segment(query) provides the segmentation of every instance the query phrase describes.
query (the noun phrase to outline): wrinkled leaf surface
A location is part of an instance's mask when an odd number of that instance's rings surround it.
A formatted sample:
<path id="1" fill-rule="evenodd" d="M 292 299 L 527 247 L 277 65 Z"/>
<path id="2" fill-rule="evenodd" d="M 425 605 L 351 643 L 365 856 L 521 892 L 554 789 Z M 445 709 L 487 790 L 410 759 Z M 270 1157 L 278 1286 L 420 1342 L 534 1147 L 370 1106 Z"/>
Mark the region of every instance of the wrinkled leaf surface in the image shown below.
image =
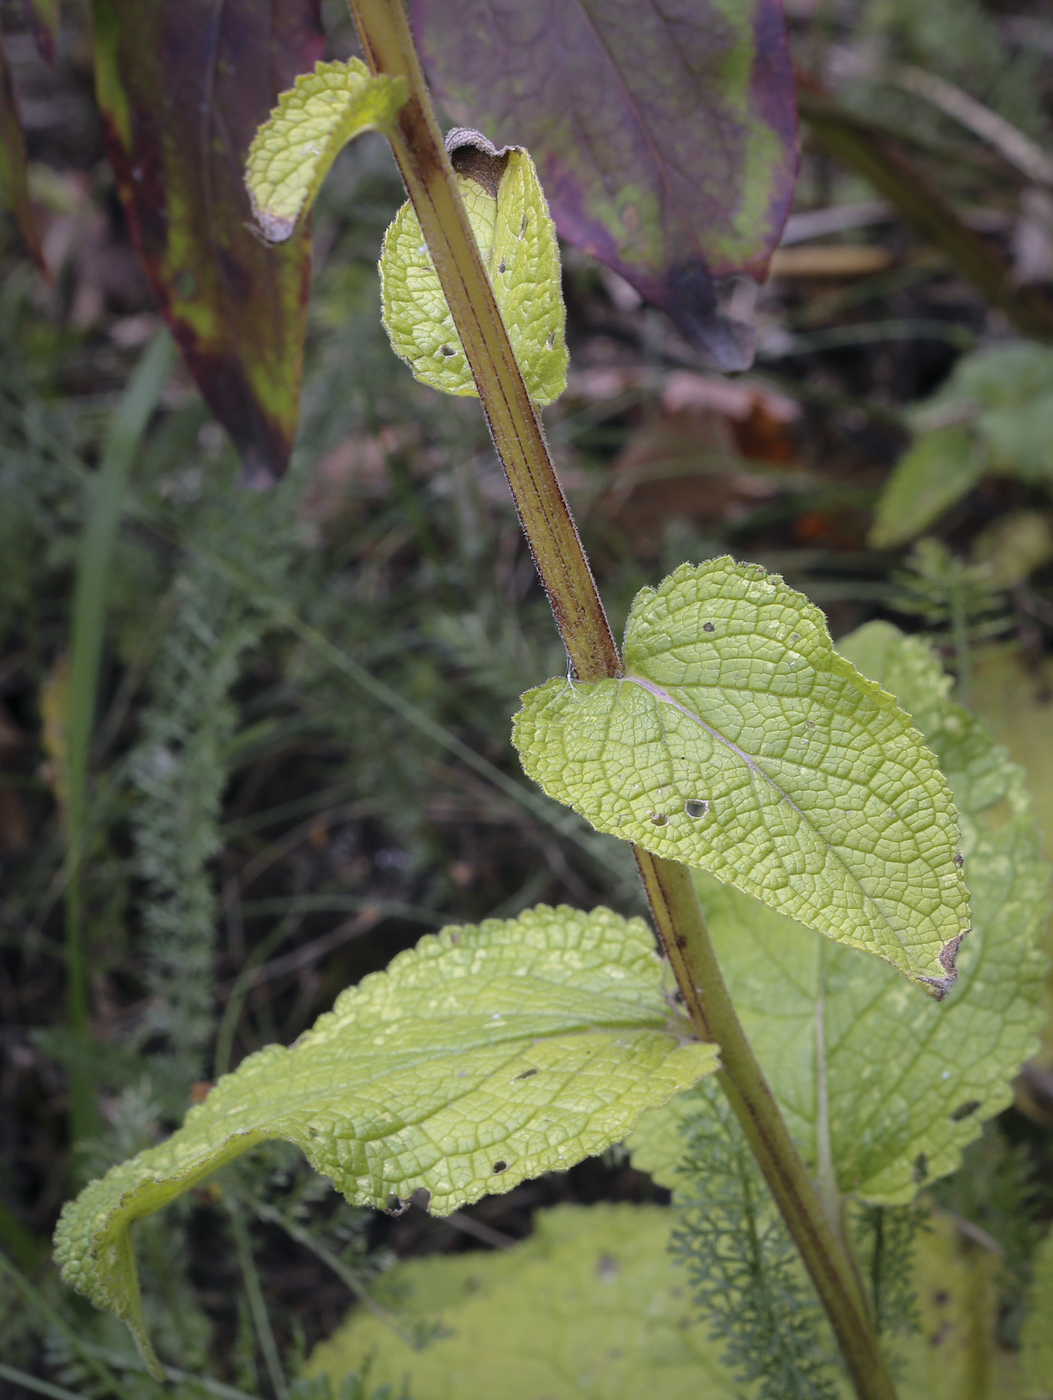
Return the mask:
<path id="1" fill-rule="evenodd" d="M 707 877 L 699 877 L 700 892 L 721 966 L 742 1020 L 796 1140 L 814 1171 L 825 1139 L 840 1191 L 883 1203 L 909 1202 L 920 1186 L 957 1168 L 962 1148 L 977 1136 L 984 1121 L 1012 1102 L 1011 1081 L 1035 1045 L 1045 1018 L 1041 1003 L 1046 960 L 1039 949 L 1049 910 L 1049 866 L 1040 858 L 1038 834 L 1020 769 L 992 742 L 984 724 L 948 699 L 949 680 L 927 647 L 884 623 L 872 623 L 841 644 L 861 669 L 898 694 L 938 755 L 959 803 L 965 871 L 972 893 L 974 927 L 959 953 L 960 981 L 940 1005 L 918 998 L 891 969 L 815 937 L 812 932 Z M 692 1109 L 693 1095 L 643 1120 L 633 1141 L 635 1161 L 668 1185 L 683 1154 L 676 1121 Z"/>
<path id="2" fill-rule="evenodd" d="M 317 0 L 230 0 L 222 6 L 150 0 L 93 0 L 97 85 L 109 153 L 135 246 L 185 358 L 208 403 L 241 452 L 248 481 L 265 482 L 284 471 L 296 431 L 306 312 L 309 247 L 307 231 L 300 231 L 280 249 L 267 246 L 257 235 L 243 178 L 244 162 L 257 127 L 267 118 L 280 93 L 321 55 L 322 41 Z"/>
<path id="3" fill-rule="evenodd" d="M 281 95 L 278 106 L 253 139 L 246 170 L 246 180 L 255 215 L 267 240 L 282 243 L 290 237 L 298 221 L 308 213 L 335 158 L 346 143 L 365 131 L 386 127 L 406 98 L 406 81 L 381 75 L 371 76 L 361 60 L 353 58 L 347 62 L 318 63 L 312 73 L 299 76 L 293 88 Z"/>
<path id="4" fill-rule="evenodd" d="M 457 175 L 469 220 L 530 397 L 543 406 L 553 402 L 565 389 L 568 358 L 558 245 L 548 207 L 532 161 L 527 151 L 511 150 L 500 158 L 506 163 L 492 190 L 471 175 Z M 477 396 L 474 379 L 412 205 L 404 204 L 387 232 L 380 264 L 383 316 L 395 352 L 409 364 L 416 378 L 446 393 L 463 396 Z"/>
<path id="5" fill-rule="evenodd" d="M 505 1400 L 631 1400 L 650 1394 L 660 1400 L 736 1400 L 741 1392 L 719 1362 L 719 1352 L 691 1304 L 687 1280 L 667 1252 L 672 1214 L 657 1207 L 603 1204 L 587 1208 L 565 1205 L 537 1212 L 532 1238 L 511 1250 L 411 1260 L 397 1266 L 384 1280 L 407 1321 L 441 1321 L 451 1332 L 416 1353 L 386 1326 L 358 1309 L 332 1338 L 315 1349 L 308 1366 L 308 1375 L 329 1374 L 333 1381 L 361 1369 L 370 1353 L 375 1357 L 369 1380 L 399 1387 L 405 1375 L 414 1400 L 465 1400 L 469 1397 L 498 1396 Z"/>
<path id="6" fill-rule="evenodd" d="M 351 1201 L 381 1207 L 424 1189 L 439 1214 L 548 1170 L 566 1168 L 624 1138 L 643 1110 L 665 1102 L 717 1067 L 714 1047 L 682 1042 L 663 995 L 663 971 L 647 926 L 600 908 L 589 914 L 540 906 L 512 920 L 449 928 L 395 958 L 388 968 L 351 989 L 290 1050 L 275 1044 L 250 1057 L 220 1082 L 167 1141 L 114 1168 L 65 1208 L 56 1235 L 56 1255 L 67 1281 L 128 1322 L 149 1359 L 128 1228 L 258 1142 L 279 1137 L 294 1143 Z"/>
<path id="7" fill-rule="evenodd" d="M 958 834 L 952 796 L 931 752 L 895 700 L 834 651 L 822 612 L 776 576 L 725 557 L 697 567 L 683 565 L 659 586 L 637 594 L 626 630 L 623 678 L 586 684 L 557 679 L 524 695 L 514 735 L 526 771 L 550 796 L 574 808 L 598 829 L 712 874 L 778 911 L 846 944 L 878 954 L 939 995 L 953 983 L 956 944 L 968 927 L 968 900 L 957 856 Z"/>
<path id="8" fill-rule="evenodd" d="M 432 82 L 447 111 L 461 124 L 481 129 L 497 144 L 522 144 L 532 152 L 560 234 L 624 276 L 646 299 L 666 311 L 688 337 L 706 348 L 725 368 L 743 368 L 751 356 L 749 336 L 717 312 L 713 277 L 748 268 L 763 270 L 781 232 L 793 190 L 797 159 L 794 90 L 781 7 L 776 0 L 747 0 L 734 6 L 715 0 L 568 0 L 410 0 L 412 21 Z"/>

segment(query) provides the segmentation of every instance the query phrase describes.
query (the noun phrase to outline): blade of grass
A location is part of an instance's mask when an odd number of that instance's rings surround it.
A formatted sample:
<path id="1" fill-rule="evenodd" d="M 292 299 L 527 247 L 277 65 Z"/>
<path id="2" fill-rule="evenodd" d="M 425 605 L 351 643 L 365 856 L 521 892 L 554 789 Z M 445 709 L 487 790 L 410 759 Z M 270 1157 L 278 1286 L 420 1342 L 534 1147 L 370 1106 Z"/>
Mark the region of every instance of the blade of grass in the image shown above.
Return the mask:
<path id="1" fill-rule="evenodd" d="M 83 943 L 83 911 L 80 869 L 85 853 L 88 805 L 87 784 L 89 750 L 94 721 L 105 624 L 106 596 L 115 542 L 131 468 L 142 439 L 176 359 L 176 348 L 166 330 L 156 335 L 141 358 L 122 397 L 104 443 L 79 544 L 71 623 L 66 746 L 68 877 L 65 890 L 68 1025 L 75 1044 L 87 1043 L 89 1027 L 89 1005 Z M 91 1136 L 98 1122 L 88 1057 L 74 1054 L 69 1065 L 72 1144 Z"/>
<path id="2" fill-rule="evenodd" d="M 251 1240 L 240 1205 L 232 1202 L 229 1207 L 231 1226 L 253 1324 L 274 1393 L 281 1400 L 287 1400 L 288 1386 L 282 1367 L 253 1255 Z"/>

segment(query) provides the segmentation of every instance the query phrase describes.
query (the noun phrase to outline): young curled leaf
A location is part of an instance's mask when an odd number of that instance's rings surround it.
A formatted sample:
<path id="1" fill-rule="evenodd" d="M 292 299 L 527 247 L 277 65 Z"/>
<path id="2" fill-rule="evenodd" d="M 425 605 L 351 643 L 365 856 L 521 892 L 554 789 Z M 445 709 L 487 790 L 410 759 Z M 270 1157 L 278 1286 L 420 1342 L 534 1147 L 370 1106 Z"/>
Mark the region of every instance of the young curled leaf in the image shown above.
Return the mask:
<path id="1" fill-rule="evenodd" d="M 556 400 L 566 387 L 567 355 L 558 245 L 546 200 L 529 154 L 519 147 L 496 148 L 477 132 L 457 129 L 446 138 L 470 223 L 531 399 L 543 406 Z M 407 362 L 417 379 L 444 392 L 460 396 L 477 395 L 475 383 L 412 204 L 405 204 L 386 233 L 380 267 L 384 323 L 396 353 Z"/>
<path id="2" fill-rule="evenodd" d="M 337 999 L 335 1007 L 289 1049 L 274 1044 L 248 1058 L 215 1086 L 167 1141 L 114 1168 L 65 1207 L 56 1234 L 56 1258 L 67 1281 L 129 1324 L 148 1363 L 161 1374 L 145 1332 L 129 1229 L 135 1220 L 154 1212 L 230 1160 L 269 1138 L 290 1141 L 353 1202 L 384 1208 L 424 1191 L 439 1215 L 548 1170 L 565 1168 L 623 1139 L 644 1110 L 664 1103 L 716 1068 L 716 1048 L 687 1039 L 662 994 L 662 967 L 646 925 L 600 908 L 589 913 L 539 906 L 512 920 L 457 927 L 429 936 Z"/>
<path id="3" fill-rule="evenodd" d="M 933 755 L 897 701 L 835 652 L 821 612 L 778 577 L 726 557 L 696 567 L 683 565 L 657 588 L 638 593 L 627 625 L 623 677 L 586 684 L 557 679 L 525 695 L 513 734 L 526 771 L 550 796 L 574 808 L 598 829 L 702 870 L 840 942 L 878 954 L 939 998 L 954 983 L 956 950 L 969 925 L 968 899 L 957 855 L 959 830 L 952 796 Z"/>
<path id="4" fill-rule="evenodd" d="M 343 62 L 317 62 L 313 72 L 298 76 L 292 90 L 282 93 L 277 107 L 254 137 L 246 166 L 246 181 L 256 218 L 265 237 L 276 244 L 290 238 L 298 222 L 308 213 L 335 158 L 349 141 L 368 130 L 384 130 L 408 97 L 404 78 L 371 74 L 358 58 Z"/>

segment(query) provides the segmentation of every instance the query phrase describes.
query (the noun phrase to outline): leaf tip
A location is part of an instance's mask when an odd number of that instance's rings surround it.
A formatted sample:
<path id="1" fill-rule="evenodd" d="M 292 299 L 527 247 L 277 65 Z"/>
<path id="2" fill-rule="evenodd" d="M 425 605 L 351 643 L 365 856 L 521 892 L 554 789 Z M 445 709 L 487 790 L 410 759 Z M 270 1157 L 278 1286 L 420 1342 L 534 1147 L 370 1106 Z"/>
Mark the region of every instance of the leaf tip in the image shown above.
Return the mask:
<path id="1" fill-rule="evenodd" d="M 942 1001 L 955 984 L 958 977 L 958 969 L 956 963 L 957 954 L 963 939 L 972 930 L 966 929 L 945 944 L 938 955 L 938 959 L 946 974 L 943 978 L 923 977 L 918 979 L 935 1001 Z"/>

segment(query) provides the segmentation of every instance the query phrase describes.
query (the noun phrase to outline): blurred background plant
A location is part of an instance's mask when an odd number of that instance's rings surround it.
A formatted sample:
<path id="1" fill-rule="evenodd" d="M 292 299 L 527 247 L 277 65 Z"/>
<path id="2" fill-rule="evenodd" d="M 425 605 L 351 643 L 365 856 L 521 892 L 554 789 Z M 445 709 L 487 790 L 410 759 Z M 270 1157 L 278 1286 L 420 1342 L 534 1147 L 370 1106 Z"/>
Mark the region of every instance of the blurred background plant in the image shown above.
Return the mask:
<path id="1" fill-rule="evenodd" d="M 91 92 L 91 29 L 84 4 L 64 4 L 54 65 L 41 57 L 32 25 L 49 7 L 4 0 L 0 20 L 29 153 L 29 187 L 48 281 L 24 247 L 13 211 L 0 212 L 0 951 L 4 1052 L 0 1088 L 0 1389 L 21 1396 L 27 1374 L 54 1396 L 159 1395 L 118 1325 L 60 1287 L 47 1260 L 50 1229 L 73 1184 L 157 1139 L 224 1070 L 269 1041 L 291 1042 L 343 989 L 443 923 L 512 915 L 538 900 L 642 912 L 631 859 L 523 779 L 510 749 L 508 719 L 520 691 L 566 667 L 477 406 L 423 389 L 392 355 L 380 325 L 375 258 L 403 192 L 384 142 L 369 136 L 341 154 L 317 210 L 302 417 L 288 473 L 266 491 L 245 488 L 240 458 L 171 349 L 128 234 Z M 878 615 L 931 636 L 971 702 L 1028 771 L 1053 852 L 1053 146 L 1053 22 L 1039 0 L 793 0 L 789 7 L 806 142 L 796 203 L 766 286 L 735 278 L 721 291 L 729 312 L 759 330 L 754 370 L 725 379 L 619 276 L 565 250 L 571 385 L 545 422 L 617 631 L 635 590 L 678 562 L 727 551 L 777 570 L 827 611 L 835 637 Z M 150 1321 L 163 1353 L 186 1358 L 168 1393 L 323 1397 L 326 1382 L 295 1380 L 312 1345 L 333 1331 L 352 1300 L 418 1346 L 430 1331 L 373 1284 L 396 1258 L 502 1247 L 530 1233 L 533 1212 L 552 1204 L 669 1200 L 621 1156 L 591 1161 L 439 1221 L 415 1207 L 396 1220 L 352 1210 L 283 1149 L 256 1154 L 141 1229 Z M 1017 1098 L 940 1197 L 968 1237 L 998 1258 L 999 1344 L 1015 1347 L 1033 1253 L 1053 1212 L 1053 1040 L 1019 1078 Z M 326 11 L 330 53 L 351 52 L 351 27 L 335 2 Z M 342 1400 L 393 1393 L 362 1375 L 343 1382 Z M 69 968 L 81 987 L 86 1039 L 68 1007 Z M 94 726 L 81 721 L 83 695 L 96 696 Z"/>

